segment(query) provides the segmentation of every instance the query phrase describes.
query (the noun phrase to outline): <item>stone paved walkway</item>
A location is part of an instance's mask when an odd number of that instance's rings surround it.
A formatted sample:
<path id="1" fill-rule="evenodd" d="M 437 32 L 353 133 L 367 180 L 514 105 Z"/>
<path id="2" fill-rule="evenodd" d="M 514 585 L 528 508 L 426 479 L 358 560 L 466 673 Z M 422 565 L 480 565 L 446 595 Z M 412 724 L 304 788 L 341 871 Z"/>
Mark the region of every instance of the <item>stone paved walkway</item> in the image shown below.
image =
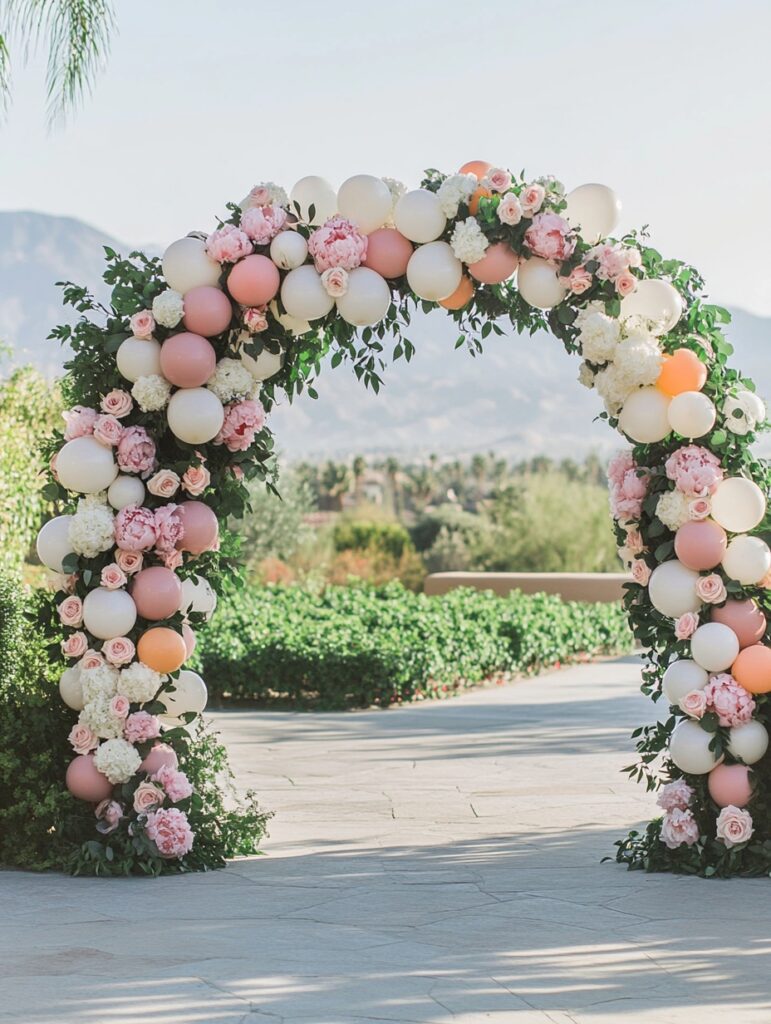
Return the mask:
<path id="1" fill-rule="evenodd" d="M 277 812 L 263 858 L 241 861 L 221 873 L 156 880 L 95 880 L 0 873 L 0 1020 L 42 1024 L 388 1024 L 395 1022 L 551 1024 L 767 1024 L 771 1020 L 769 882 L 715 882 L 631 873 L 600 860 L 621 832 L 650 815 L 652 800 L 617 772 L 629 759 L 629 730 L 652 712 L 637 690 L 639 668 L 633 658 L 548 675 L 512 686 L 390 712 L 315 715 L 233 712 L 212 715 L 229 744 L 240 782 L 258 789 L 266 806 Z"/>

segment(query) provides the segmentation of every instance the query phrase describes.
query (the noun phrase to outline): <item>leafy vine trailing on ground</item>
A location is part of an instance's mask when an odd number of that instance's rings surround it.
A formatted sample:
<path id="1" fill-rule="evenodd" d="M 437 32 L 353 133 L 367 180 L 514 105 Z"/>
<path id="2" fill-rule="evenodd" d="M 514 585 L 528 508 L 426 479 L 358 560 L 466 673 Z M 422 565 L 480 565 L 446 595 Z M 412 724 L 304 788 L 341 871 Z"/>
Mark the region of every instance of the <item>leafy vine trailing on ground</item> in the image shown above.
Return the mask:
<path id="1" fill-rule="evenodd" d="M 60 587 L 46 620 L 47 636 L 76 663 L 61 693 L 81 717 L 71 733 L 90 785 L 94 768 L 115 787 L 97 807 L 97 828 L 77 861 L 78 869 L 179 870 L 208 866 L 258 838 L 264 821 L 255 809 L 231 846 L 213 829 L 212 792 L 201 785 L 188 796 L 189 779 L 150 770 L 149 760 L 163 715 L 165 759 L 203 767 L 210 752 L 189 742 L 186 726 L 199 710 L 200 683 L 161 645 L 192 647 L 191 627 L 203 626 L 210 603 L 200 598 L 201 576 L 218 591 L 237 574 L 238 540 L 224 528 L 200 541 L 202 511 L 185 508 L 203 503 L 221 520 L 243 516 L 253 479 L 276 490 L 274 442 L 264 418 L 281 396 L 312 395 L 323 364 L 349 364 L 364 385 L 378 392 L 386 364 L 416 351 L 408 337 L 414 312 L 443 308 L 458 326 L 457 346 L 479 354 L 490 335 L 548 329 L 582 360 L 578 380 L 597 391 L 605 406 L 599 415 L 635 443 L 610 465 L 611 494 L 617 540 L 634 578 L 624 601 L 636 636 L 649 649 L 643 688 L 656 697 L 673 662 L 687 660 L 698 628 L 746 597 L 753 615 L 767 612 L 769 551 L 762 540 L 762 514 L 745 527 L 727 527 L 754 560 L 750 570 L 734 571 L 735 557 L 690 569 L 673 556 L 679 529 L 717 514 L 722 482 L 741 480 L 765 501 L 770 475 L 749 448 L 766 415 L 752 384 L 726 365 L 731 349 L 720 331 L 728 313 L 703 301 L 701 277 L 691 266 L 661 257 L 640 232 L 610 239 L 616 198 L 602 186 L 584 186 L 568 195 L 554 178 L 532 180 L 474 161 L 452 176 L 431 169 L 413 193 L 392 180 L 358 176 L 343 185 L 338 196 L 317 179 L 302 179 L 290 197 L 272 182 L 256 186 L 209 235 L 195 233 L 172 244 L 161 260 L 106 251 L 111 304 L 104 308 L 85 289 L 65 284 L 64 299 L 83 314 L 78 324 L 52 333 L 74 349 L 62 389 L 70 409 L 65 434 L 55 434 L 47 448 L 56 479 L 45 496 L 74 513 Z M 735 669 L 703 677 L 702 693 L 677 695 L 669 719 L 638 734 L 640 762 L 629 771 L 662 790 L 663 821 L 621 842 L 618 857 L 630 866 L 724 874 L 771 869 L 768 770 L 762 756 L 741 755 L 735 729 L 750 717 L 763 729 L 771 673 L 750 691 L 756 672 Z M 100 646 L 87 613 L 105 587 L 126 594 L 126 580 L 141 566 L 171 570 L 190 596 L 162 618 L 141 612 L 123 635 Z M 753 760 L 751 806 L 718 808 L 704 776 L 723 754 L 736 763 Z M 671 745 L 686 732 L 707 767 L 685 774 Z M 84 481 L 69 447 L 80 442 L 106 473 Z M 127 506 L 104 492 L 119 467 L 135 497 Z M 662 571 L 676 573 L 679 604 L 658 584 Z M 143 725 L 121 732 L 116 707 Z M 197 693 L 194 710 L 185 711 L 177 688 Z M 86 493 L 73 510 L 72 493 Z"/>

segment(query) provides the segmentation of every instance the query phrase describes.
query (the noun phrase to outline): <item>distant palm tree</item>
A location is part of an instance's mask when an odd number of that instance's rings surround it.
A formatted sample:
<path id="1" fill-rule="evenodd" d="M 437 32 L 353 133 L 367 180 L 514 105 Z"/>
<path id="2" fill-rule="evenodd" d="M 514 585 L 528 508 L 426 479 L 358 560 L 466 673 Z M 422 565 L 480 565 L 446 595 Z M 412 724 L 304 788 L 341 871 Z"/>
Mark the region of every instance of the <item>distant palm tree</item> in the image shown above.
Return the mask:
<path id="1" fill-rule="evenodd" d="M 355 496 L 357 504 L 361 504 L 362 498 L 362 483 L 367 467 L 366 459 L 362 455 L 358 455 L 353 458 L 352 469 L 354 480 L 354 486 Z"/>
<path id="2" fill-rule="evenodd" d="M 384 466 L 388 480 L 393 512 L 398 517 L 401 511 L 401 492 L 399 478 L 400 465 L 398 461 L 395 457 L 391 456 L 386 459 Z"/>
<path id="3" fill-rule="evenodd" d="M 322 496 L 326 498 L 332 509 L 338 511 L 342 510 L 344 495 L 348 492 L 350 485 L 350 471 L 346 465 L 334 463 L 331 459 L 325 465 L 321 475 Z"/>
<path id="4" fill-rule="evenodd" d="M 10 98 L 11 82 L 10 44 L 19 40 L 24 60 L 41 42 L 47 47 L 48 61 L 46 78 L 49 124 L 54 122 L 76 106 L 93 85 L 94 79 L 105 63 L 114 26 L 114 14 L 112 0 L 0 0 L 0 108 L 6 107 Z"/>

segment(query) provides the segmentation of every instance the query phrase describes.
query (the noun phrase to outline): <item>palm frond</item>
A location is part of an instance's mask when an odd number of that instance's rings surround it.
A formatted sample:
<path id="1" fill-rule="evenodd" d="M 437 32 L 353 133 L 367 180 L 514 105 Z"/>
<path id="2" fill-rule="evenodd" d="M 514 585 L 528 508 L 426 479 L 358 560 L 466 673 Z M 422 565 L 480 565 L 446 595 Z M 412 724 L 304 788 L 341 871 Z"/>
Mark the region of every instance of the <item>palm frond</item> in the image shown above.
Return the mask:
<path id="1" fill-rule="evenodd" d="M 10 94 L 10 57 L 5 37 L 0 32 L 0 114 L 4 114 L 7 110 Z"/>

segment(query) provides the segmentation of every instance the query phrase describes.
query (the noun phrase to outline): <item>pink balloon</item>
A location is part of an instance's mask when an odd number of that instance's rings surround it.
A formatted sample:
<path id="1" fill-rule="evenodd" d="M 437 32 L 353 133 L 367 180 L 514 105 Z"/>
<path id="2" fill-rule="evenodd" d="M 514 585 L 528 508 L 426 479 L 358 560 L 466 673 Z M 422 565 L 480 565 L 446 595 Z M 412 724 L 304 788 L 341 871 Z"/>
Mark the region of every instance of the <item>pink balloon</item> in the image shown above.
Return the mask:
<path id="1" fill-rule="evenodd" d="M 142 569 L 134 578 L 129 590 L 137 608 L 138 614 L 146 619 L 156 621 L 168 618 L 179 610 L 182 597 L 182 588 L 180 580 L 172 570 L 159 566 Z"/>
<path id="2" fill-rule="evenodd" d="M 726 533 L 720 525 L 711 520 L 687 522 L 678 529 L 675 538 L 675 552 L 678 558 L 687 568 L 698 571 L 715 568 L 722 561 L 727 545 Z"/>
<path id="3" fill-rule="evenodd" d="M 166 766 L 176 769 L 178 766 L 178 759 L 176 753 L 168 744 L 157 743 L 150 751 L 140 765 L 140 769 L 150 774 L 157 772 L 161 767 Z"/>
<path id="4" fill-rule="evenodd" d="M 506 280 L 514 274 L 518 265 L 518 257 L 506 242 L 498 242 L 489 246 L 482 259 L 468 267 L 469 272 L 476 280 L 486 284 L 497 284 Z"/>
<path id="5" fill-rule="evenodd" d="M 108 778 L 95 767 L 93 754 L 76 756 L 68 767 L 66 773 L 66 785 L 71 794 L 77 798 L 88 802 L 97 803 L 110 797 L 113 791 L 113 787 Z"/>
<path id="6" fill-rule="evenodd" d="M 196 637 L 194 632 L 190 626 L 185 622 L 182 626 L 182 634 L 185 644 L 188 658 L 191 656 L 195 649 L 196 645 Z"/>
<path id="7" fill-rule="evenodd" d="M 197 555 L 212 549 L 218 538 L 218 522 L 214 513 L 208 505 L 199 501 L 186 501 L 179 506 L 179 514 L 182 521 L 184 533 L 181 539 L 177 544 L 177 549 Z"/>
<path id="8" fill-rule="evenodd" d="M 708 780 L 709 793 L 716 804 L 721 807 L 732 805 L 740 808 L 744 806 L 750 801 L 752 794 L 752 787 L 750 779 L 750 769 L 743 765 L 730 765 L 720 764 L 709 773 Z"/>
<path id="9" fill-rule="evenodd" d="M 182 332 L 168 338 L 162 345 L 160 356 L 160 363 L 163 376 L 173 385 L 184 388 L 193 388 L 201 386 L 210 378 L 216 368 L 216 354 L 208 340 L 200 335 L 187 332 Z"/>
<path id="10" fill-rule="evenodd" d="M 723 606 L 712 608 L 711 620 L 726 625 L 736 633 L 741 648 L 752 646 L 759 643 L 764 637 L 767 625 L 765 615 L 753 599 L 740 600 L 728 599 Z"/>
<path id="11" fill-rule="evenodd" d="M 231 303 L 222 290 L 213 286 L 199 286 L 188 291 L 184 296 L 184 312 L 183 325 L 191 332 L 209 337 L 220 334 L 229 327 L 233 314 Z"/>
<path id="12" fill-rule="evenodd" d="M 279 272 L 274 263 L 267 257 L 263 255 L 251 254 L 235 264 L 227 280 L 227 288 L 234 301 L 246 306 L 258 306 L 269 302 L 277 293 L 280 282 Z"/>
<path id="13" fill-rule="evenodd" d="M 407 265 L 414 251 L 412 243 L 396 229 L 390 228 L 380 228 L 367 235 L 367 252 L 363 264 L 386 278 L 392 279 L 401 276 L 406 273 Z"/>

